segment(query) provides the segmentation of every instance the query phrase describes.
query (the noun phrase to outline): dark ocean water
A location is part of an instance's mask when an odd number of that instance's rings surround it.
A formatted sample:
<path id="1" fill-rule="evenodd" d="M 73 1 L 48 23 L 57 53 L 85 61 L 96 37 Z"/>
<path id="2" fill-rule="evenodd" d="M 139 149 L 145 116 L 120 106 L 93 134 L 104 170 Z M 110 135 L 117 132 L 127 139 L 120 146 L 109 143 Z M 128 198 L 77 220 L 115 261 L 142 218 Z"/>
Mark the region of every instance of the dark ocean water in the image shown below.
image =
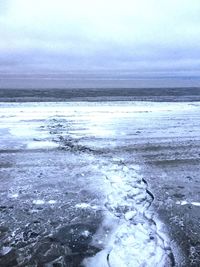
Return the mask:
<path id="1" fill-rule="evenodd" d="M 33 88 L 26 89 L 8 88 L 0 89 L 0 102 L 51 102 L 74 101 L 90 101 L 94 102 L 105 101 L 141 101 L 172 102 L 199 101 L 200 101 L 200 87 L 186 87 L 158 88 L 154 87 L 144 88 L 126 88 L 122 87 L 116 88 L 94 88 L 90 87 L 86 88 L 59 88 L 42 88 L 36 87 L 39 89 Z"/>

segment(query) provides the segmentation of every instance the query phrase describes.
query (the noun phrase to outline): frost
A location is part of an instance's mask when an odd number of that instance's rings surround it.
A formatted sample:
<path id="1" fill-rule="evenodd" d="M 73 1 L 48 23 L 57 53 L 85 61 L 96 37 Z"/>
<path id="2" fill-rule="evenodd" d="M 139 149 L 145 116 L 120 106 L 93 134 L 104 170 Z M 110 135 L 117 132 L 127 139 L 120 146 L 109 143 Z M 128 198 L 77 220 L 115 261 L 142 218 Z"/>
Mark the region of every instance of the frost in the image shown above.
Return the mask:
<path id="1" fill-rule="evenodd" d="M 84 230 L 86 231 L 83 231 L 81 235 L 85 237 L 87 237 L 91 234 L 88 230 Z"/>
<path id="2" fill-rule="evenodd" d="M 43 200 L 35 200 L 34 199 L 33 204 L 37 205 L 41 205 L 45 204 L 45 201 Z"/>
<path id="3" fill-rule="evenodd" d="M 192 205 L 196 206 L 200 206 L 200 202 L 191 202 Z"/>
<path id="4" fill-rule="evenodd" d="M 170 253 L 171 251 L 159 232 L 157 225 L 148 214 L 148 208 L 153 200 L 151 195 L 147 192 L 147 184 L 138 172 L 139 168 L 130 166 L 124 163 L 123 160 L 115 160 L 103 164 L 102 173 L 103 172 L 108 183 L 107 192 L 107 200 L 105 204 L 106 207 L 111 214 L 119 220 L 117 225 L 107 238 L 107 242 L 104 250 L 93 257 L 85 260 L 84 263 L 86 267 L 94 266 L 99 267 L 106 266 L 105 259 L 101 258 L 106 256 L 107 262 L 107 266 L 114 267 L 138 267 L 143 266 L 147 267 L 164 266 L 170 262 Z"/>
<path id="5" fill-rule="evenodd" d="M 126 213 L 125 214 L 125 218 L 126 220 L 130 220 L 134 218 L 137 213 L 136 211 L 130 211 Z"/>
<path id="6" fill-rule="evenodd" d="M 13 193 L 15 194 L 10 194 L 8 195 L 10 199 L 11 198 L 18 198 L 19 196 L 19 194 L 17 193 Z"/>
<path id="7" fill-rule="evenodd" d="M 27 144 L 27 148 L 30 149 L 50 149 L 58 147 L 58 144 L 54 142 L 46 141 L 32 141 L 34 142 L 30 142 Z"/>
<path id="8" fill-rule="evenodd" d="M 4 256 L 8 254 L 12 249 L 11 247 L 3 246 L 0 250 L 0 256 Z"/>
<path id="9" fill-rule="evenodd" d="M 90 203 L 78 203 L 80 204 L 76 204 L 75 207 L 75 208 L 86 209 L 98 209 L 98 206 L 89 204 Z"/>
<path id="10" fill-rule="evenodd" d="M 191 203 L 191 201 L 183 200 L 181 201 L 176 201 L 176 204 L 181 205 L 189 205 L 200 206 L 200 202 L 196 202 L 192 201 Z"/>
<path id="11" fill-rule="evenodd" d="M 55 200 L 49 200 L 48 203 L 51 204 L 56 204 L 57 201 Z"/>

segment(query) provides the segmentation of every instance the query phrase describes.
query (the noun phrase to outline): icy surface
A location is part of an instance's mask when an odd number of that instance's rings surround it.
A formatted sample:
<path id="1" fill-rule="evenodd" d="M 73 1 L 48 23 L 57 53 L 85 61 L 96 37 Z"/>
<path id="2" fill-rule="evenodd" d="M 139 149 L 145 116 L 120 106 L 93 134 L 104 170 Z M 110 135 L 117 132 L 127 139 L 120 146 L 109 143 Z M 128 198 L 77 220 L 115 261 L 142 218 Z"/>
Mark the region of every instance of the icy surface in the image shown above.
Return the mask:
<path id="1" fill-rule="evenodd" d="M 84 261 L 85 266 L 106 266 L 106 261 L 108 266 L 112 267 L 141 266 L 153 267 L 154 266 L 171 266 L 171 251 L 167 243 L 167 239 L 160 234 L 155 221 L 152 218 L 153 214 L 147 212 L 153 200 L 153 196 L 147 190 L 147 184 L 138 172 L 139 167 L 135 165 L 128 167 L 123 161 L 118 159 L 104 164 L 103 172 L 108 182 L 107 191 L 107 199 L 105 206 L 110 213 L 111 214 L 118 219 L 118 225 L 108 238 L 108 242 L 104 251 L 99 253 L 94 257 Z"/>
<path id="2" fill-rule="evenodd" d="M 1 190 L 2 210 L 2 218 L 10 228 L 9 235 L 2 244 L 1 251 L 3 255 L 11 253 L 9 243 L 18 248 L 17 261 L 19 265 L 24 266 L 45 263 L 47 267 L 57 263 L 66 266 L 64 255 L 79 255 L 80 260 L 87 266 L 107 267 L 130 266 L 172 266 L 173 262 L 169 239 L 159 226 L 159 220 L 155 219 L 154 212 L 150 207 L 154 197 L 151 192 L 143 176 L 143 161 L 134 153 L 133 145 L 146 144 L 149 139 L 154 140 L 154 145 L 159 145 L 167 140 L 184 138 L 184 142 L 190 141 L 191 135 L 194 141 L 199 139 L 199 126 L 190 121 L 190 110 L 194 116 L 198 116 L 200 104 L 181 103 L 115 102 L 111 103 L 53 103 L 1 104 L 0 115 L 0 147 L 3 159 L 1 169 L 4 179 Z M 200 202 L 191 195 L 191 199 L 181 199 L 171 204 L 181 207 L 190 204 L 198 208 Z M 183 126 L 177 127 L 184 116 L 187 121 L 187 135 Z M 46 252 L 30 255 L 29 251 L 41 251 Z M 53 245 L 48 243 L 52 236 L 56 241 Z M 167 160 L 171 160 L 173 155 L 169 154 Z M 183 152 L 180 159 L 184 160 L 185 155 Z M 55 251 L 55 258 L 49 258 Z M 9 209 L 13 210 L 11 219 Z M 166 155 L 160 154 L 161 160 Z M 47 248 L 41 247 L 44 242 Z"/>
<path id="3" fill-rule="evenodd" d="M 29 142 L 27 146 L 28 149 L 50 149 L 58 147 L 58 145 L 53 142 L 47 141 L 38 141 L 40 142 L 34 141 L 36 142 Z"/>
<path id="4" fill-rule="evenodd" d="M 176 204 L 183 205 L 189 205 L 200 206 L 200 202 L 191 201 L 183 200 L 181 201 L 177 201 Z"/>

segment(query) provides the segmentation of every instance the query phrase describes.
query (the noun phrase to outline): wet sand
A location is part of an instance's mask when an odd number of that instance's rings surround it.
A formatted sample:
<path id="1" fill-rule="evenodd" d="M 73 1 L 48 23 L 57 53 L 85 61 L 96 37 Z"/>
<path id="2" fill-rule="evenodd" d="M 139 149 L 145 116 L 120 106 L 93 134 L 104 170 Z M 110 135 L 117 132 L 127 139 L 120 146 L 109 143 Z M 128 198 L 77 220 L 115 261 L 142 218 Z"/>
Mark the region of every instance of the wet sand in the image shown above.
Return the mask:
<path id="1" fill-rule="evenodd" d="M 1 139 L 0 145 L 1 149 L 0 173 L 1 221 L 0 235 L 2 247 L 0 261 L 1 266 L 25 266 L 53 264 L 57 266 L 79 266 L 83 260 L 103 250 L 108 242 L 106 237 L 110 235 L 116 218 L 111 224 L 103 223 L 108 212 L 105 207 L 108 185 L 105 178 L 105 167 L 108 161 L 107 172 L 116 164 L 116 157 L 120 166 L 124 164 L 131 170 L 132 166 L 140 166 L 139 174 L 148 184 L 148 189 L 154 198 L 149 210 L 157 224 L 162 223 L 161 232 L 168 243 L 174 256 L 175 266 L 198 266 L 200 262 L 200 252 L 199 241 L 200 237 L 199 216 L 200 190 L 199 186 L 200 106 L 199 102 L 177 103 L 129 102 L 77 103 L 20 103 L 1 103 L 0 133 Z M 158 237 L 156 231 L 151 239 Z"/>

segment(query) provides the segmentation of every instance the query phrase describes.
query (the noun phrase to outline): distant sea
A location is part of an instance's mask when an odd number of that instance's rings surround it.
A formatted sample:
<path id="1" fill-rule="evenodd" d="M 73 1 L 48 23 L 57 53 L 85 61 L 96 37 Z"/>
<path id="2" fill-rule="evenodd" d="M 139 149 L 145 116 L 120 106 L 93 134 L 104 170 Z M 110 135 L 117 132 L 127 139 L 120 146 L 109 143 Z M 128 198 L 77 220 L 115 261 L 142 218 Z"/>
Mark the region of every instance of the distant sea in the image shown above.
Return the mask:
<path id="1" fill-rule="evenodd" d="M 0 73 L 0 102 L 23 102 L 74 101 L 200 101 L 200 75 L 196 74 L 192 76 L 182 73 L 178 77 L 174 74 L 169 74 L 163 73 L 154 77 L 151 73 L 144 77 L 142 74 L 137 73 L 137 75 L 130 72 L 106 72 L 102 73 L 90 72 L 78 72 L 73 72 L 61 73 L 50 73 L 46 74 L 32 73 Z"/>

